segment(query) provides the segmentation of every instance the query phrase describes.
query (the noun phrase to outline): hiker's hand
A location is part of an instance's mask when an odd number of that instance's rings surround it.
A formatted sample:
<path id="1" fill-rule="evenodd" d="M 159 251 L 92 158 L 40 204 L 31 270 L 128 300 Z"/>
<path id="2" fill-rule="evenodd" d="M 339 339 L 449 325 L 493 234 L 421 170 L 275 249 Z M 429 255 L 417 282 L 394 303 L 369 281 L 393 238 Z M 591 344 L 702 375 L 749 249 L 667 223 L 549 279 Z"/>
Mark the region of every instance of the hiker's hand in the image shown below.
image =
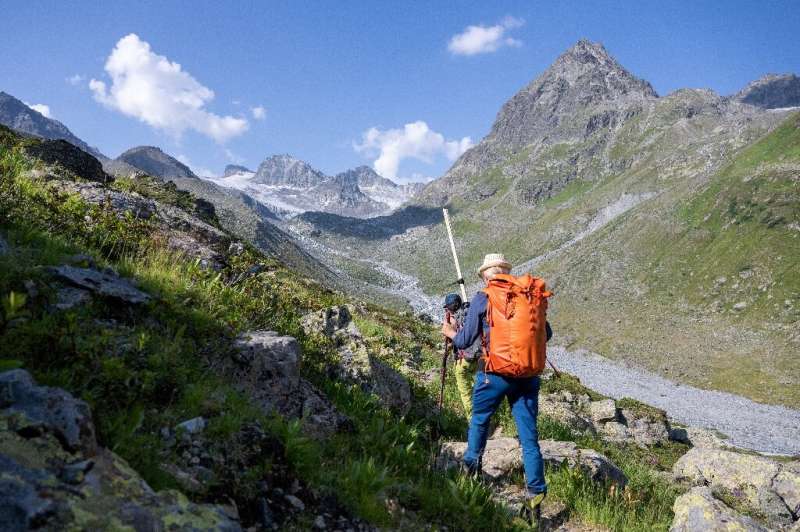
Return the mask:
<path id="1" fill-rule="evenodd" d="M 454 325 L 449 321 L 447 317 L 446 317 L 442 325 L 442 331 L 443 335 L 450 339 L 456 336 L 457 331 Z"/>

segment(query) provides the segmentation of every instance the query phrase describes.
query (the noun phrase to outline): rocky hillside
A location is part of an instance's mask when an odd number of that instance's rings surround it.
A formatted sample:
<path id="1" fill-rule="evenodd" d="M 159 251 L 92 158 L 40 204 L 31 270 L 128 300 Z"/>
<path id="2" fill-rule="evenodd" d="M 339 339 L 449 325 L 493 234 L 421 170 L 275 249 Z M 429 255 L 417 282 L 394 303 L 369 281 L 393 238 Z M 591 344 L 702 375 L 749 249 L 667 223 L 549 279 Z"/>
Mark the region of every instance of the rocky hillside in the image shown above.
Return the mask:
<path id="1" fill-rule="evenodd" d="M 58 121 L 44 116 L 36 110 L 30 108 L 18 99 L 0 90 L 0 124 L 21 132 L 51 140 L 64 140 L 102 160 L 107 159 L 104 155 L 73 134 L 65 125 Z"/>
<path id="2" fill-rule="evenodd" d="M 769 74 L 749 84 L 732 98 L 741 102 L 767 109 L 774 109 L 794 107 L 800 106 L 800 77 L 794 74 Z"/>
<path id="3" fill-rule="evenodd" d="M 331 291 L 250 247 L 222 227 L 225 214 L 155 178 L 111 179 L 96 159 L 64 142 L 30 139 L 0 128 L 0 385 L 0 464 L 5 484 L 0 496 L 5 529 L 92 529 L 109 524 L 141 531 L 168 527 L 210 530 L 528 530 L 515 513 L 519 505 L 520 454 L 507 405 L 498 414 L 499 431 L 488 445 L 482 480 L 461 476 L 453 467 L 466 427 L 452 376 L 448 374 L 444 410 L 435 409 L 441 346 L 437 328 L 406 313 L 392 312 Z M 696 530 L 733 523 L 754 530 L 796 527 L 800 511 L 800 468 L 797 461 L 740 454 L 707 431 L 672 426 L 664 413 L 631 400 L 614 401 L 590 391 L 568 375 L 544 377 L 538 427 L 550 486 L 542 524 L 550 530 Z"/>
<path id="4" fill-rule="evenodd" d="M 782 106 L 791 103 L 792 77 L 767 78 L 749 87 L 770 96 L 757 106 L 745 101 L 746 96 L 724 97 L 706 89 L 682 89 L 659 98 L 648 84 L 624 70 L 601 45 L 582 40 L 503 106 L 488 136 L 464 154 L 441 179 L 431 182 L 410 205 L 374 222 L 308 215 L 292 221 L 293 230 L 327 249 L 343 249 L 364 262 L 375 257 L 419 281 L 429 294 L 445 293 L 454 276 L 438 206 L 449 205 L 463 270 L 474 272 L 486 251 L 503 251 L 519 268 L 543 275 L 554 285 L 553 313 L 562 331 L 559 342 L 637 364 L 676 381 L 737 393 L 761 401 L 800 407 L 800 374 L 793 359 L 800 346 L 797 330 L 800 303 L 798 211 L 797 115 Z"/>

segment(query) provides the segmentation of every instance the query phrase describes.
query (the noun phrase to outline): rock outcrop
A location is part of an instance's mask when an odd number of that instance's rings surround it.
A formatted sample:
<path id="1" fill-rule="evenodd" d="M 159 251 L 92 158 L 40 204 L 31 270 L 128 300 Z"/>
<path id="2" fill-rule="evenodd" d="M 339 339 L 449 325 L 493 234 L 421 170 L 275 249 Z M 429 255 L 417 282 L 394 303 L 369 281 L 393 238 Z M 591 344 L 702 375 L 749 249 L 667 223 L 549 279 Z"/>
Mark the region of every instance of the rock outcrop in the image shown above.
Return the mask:
<path id="1" fill-rule="evenodd" d="M 790 525 L 800 518 L 800 462 L 781 463 L 764 456 L 709 448 L 693 448 L 678 460 L 673 468 L 673 475 L 677 480 L 686 481 L 692 484 L 709 486 L 712 490 L 720 490 L 767 516 L 769 520 L 777 525 L 784 526 Z"/>
<path id="2" fill-rule="evenodd" d="M 39 143 L 35 143 L 25 148 L 26 153 L 49 166 L 56 166 L 75 177 L 99 183 L 109 183 L 114 179 L 105 172 L 99 160 L 65 140 L 44 140 Z"/>
<path id="3" fill-rule="evenodd" d="M 589 479 L 602 484 L 608 483 L 623 487 L 627 484 L 627 477 L 612 461 L 602 454 L 592 449 L 581 449 L 573 442 L 546 440 L 540 440 L 539 444 L 544 462 L 549 466 L 557 468 L 564 466 L 581 470 Z M 482 460 L 483 472 L 494 481 L 502 480 L 522 468 L 522 450 L 517 438 L 502 437 L 488 440 Z M 446 442 L 442 446 L 437 465 L 443 469 L 457 467 L 462 460 L 467 446 L 466 442 Z"/>
<path id="4" fill-rule="evenodd" d="M 269 412 L 276 412 L 289 419 L 300 419 L 304 426 L 305 432 L 316 437 L 327 437 L 338 431 L 348 428 L 350 424 L 349 420 L 335 409 L 328 399 L 308 381 L 299 375 L 300 346 L 293 337 L 282 336 L 272 331 L 252 331 L 240 335 L 235 344 L 236 350 L 235 357 L 225 363 L 223 370 L 232 381 L 234 385 Z"/>
<path id="5" fill-rule="evenodd" d="M 334 370 L 339 378 L 358 385 L 366 392 L 376 395 L 384 406 L 395 409 L 403 413 L 407 412 L 411 405 L 411 388 L 407 379 L 387 363 L 371 352 L 354 322 L 350 311 L 347 306 L 337 306 L 307 315 L 303 320 L 302 325 L 307 334 L 320 334 L 329 338 L 334 342 L 338 350 L 339 360 Z"/>
<path id="6" fill-rule="evenodd" d="M 99 448 L 95 440 L 91 416 L 87 406 L 63 390 L 38 386 L 24 369 L 0 373 L 0 529 L 12 531 L 22 531 L 31 529 L 56 530 L 122 529 L 139 531 L 166 530 L 170 529 L 236 531 L 241 530 L 237 516 L 220 506 L 195 504 L 175 490 L 156 492 L 122 459 L 107 449 Z"/>
<path id="7" fill-rule="evenodd" d="M 750 83 L 733 97 L 738 101 L 767 109 L 786 108 L 800 106 L 800 77 L 794 74 L 769 74 Z"/>
<path id="8" fill-rule="evenodd" d="M 100 296 L 131 304 L 140 304 L 148 302 L 151 298 L 148 294 L 136 288 L 130 280 L 121 277 L 111 270 L 105 270 L 101 271 L 93 268 L 82 268 L 66 265 L 49 268 L 49 270 L 54 276 L 83 290 L 87 290 Z"/>
<path id="9" fill-rule="evenodd" d="M 676 499 L 673 507 L 674 517 L 670 532 L 695 532 L 699 531 L 718 532 L 740 531 L 745 532 L 765 532 L 769 529 L 764 527 L 751 518 L 738 513 L 714 497 L 709 487 L 695 487 Z"/>

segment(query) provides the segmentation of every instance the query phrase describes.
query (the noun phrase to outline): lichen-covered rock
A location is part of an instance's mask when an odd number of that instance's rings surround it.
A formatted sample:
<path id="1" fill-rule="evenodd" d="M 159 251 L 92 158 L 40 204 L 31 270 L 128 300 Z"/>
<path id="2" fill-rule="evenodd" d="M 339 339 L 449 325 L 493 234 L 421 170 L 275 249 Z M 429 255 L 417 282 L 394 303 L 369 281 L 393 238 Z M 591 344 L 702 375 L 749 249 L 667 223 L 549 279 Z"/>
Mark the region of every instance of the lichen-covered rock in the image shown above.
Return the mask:
<path id="1" fill-rule="evenodd" d="M 591 416 L 588 414 L 589 402 L 588 396 L 580 396 L 576 397 L 568 391 L 554 394 L 541 394 L 539 400 L 539 411 L 547 416 L 560 422 L 574 430 L 580 432 L 586 432 L 595 433 L 595 427 L 591 420 Z"/>
<path id="2" fill-rule="evenodd" d="M 102 296 L 111 298 L 131 304 L 141 304 L 150 301 L 150 296 L 137 288 L 128 280 L 120 277 L 111 271 L 86 268 L 81 268 L 65 265 L 52 267 L 47 270 L 60 279 L 68 282 L 76 287 L 96 293 Z"/>
<path id="3" fill-rule="evenodd" d="M 605 439 L 612 442 L 621 443 L 626 443 L 632 440 L 633 438 L 627 426 L 622 423 L 614 421 L 610 421 L 601 425 L 598 433 Z"/>
<path id="4" fill-rule="evenodd" d="M 590 403 L 589 407 L 592 419 L 595 423 L 614 421 L 617 417 L 617 411 L 615 403 L 613 399 L 606 399 L 604 400 L 594 401 Z"/>
<path id="5" fill-rule="evenodd" d="M 650 446 L 658 444 L 663 444 L 669 442 L 669 424 L 665 416 L 655 416 L 629 409 L 622 409 L 621 414 L 627 428 L 636 444 L 643 446 Z"/>
<path id="6" fill-rule="evenodd" d="M 266 410 L 277 412 L 288 418 L 301 419 L 307 433 L 316 437 L 325 437 L 350 426 L 349 420 L 335 409 L 328 399 L 309 382 L 299 375 L 298 366 L 300 351 L 299 345 L 294 337 L 284 336 L 272 331 L 251 331 L 241 335 L 235 343 L 236 355 L 223 368 L 236 387 L 252 398 Z"/>
<path id="7" fill-rule="evenodd" d="M 560 467 L 565 463 L 567 467 L 580 469 L 592 480 L 599 483 L 612 483 L 622 487 L 628 482 L 626 476 L 612 461 L 600 453 L 591 449 L 579 449 L 575 443 L 549 440 L 540 440 L 539 444 L 544 462 L 551 467 Z M 492 479 L 499 480 L 522 468 L 522 451 L 519 441 L 515 438 L 503 437 L 488 440 L 482 459 L 483 472 Z M 442 469 L 454 468 L 461 462 L 467 446 L 466 442 L 447 442 L 442 445 L 440 454 L 437 460 L 437 466 Z"/>
<path id="8" fill-rule="evenodd" d="M 800 469 L 793 464 L 783 464 L 763 456 L 709 448 L 693 448 L 676 462 L 673 468 L 673 475 L 678 480 L 684 480 L 697 485 L 706 485 L 713 489 L 722 489 L 763 513 L 776 524 L 787 525 L 796 520 L 800 506 Z"/>
<path id="9" fill-rule="evenodd" d="M 540 446 L 543 458 L 546 464 L 557 466 L 566 463 L 569 467 L 581 469 L 588 477 L 597 482 L 614 484 L 623 488 L 627 483 L 627 476 L 611 460 L 604 455 L 592 449 L 581 449 L 573 442 L 546 440 L 540 440 Z"/>
<path id="10" fill-rule="evenodd" d="M 400 373 L 370 350 L 352 319 L 351 310 L 346 306 L 336 306 L 306 315 L 301 322 L 306 334 L 321 334 L 331 339 L 337 346 L 340 361 L 334 369 L 339 378 L 358 385 L 365 391 L 378 397 L 384 406 L 406 413 L 411 407 L 411 388 L 407 379 Z"/>
<path id="11" fill-rule="evenodd" d="M 748 517 L 740 514 L 715 498 L 708 487 L 695 487 L 675 500 L 673 507 L 674 517 L 670 532 L 696 532 L 700 531 L 717 532 L 766 532 L 767 529 Z"/>
<path id="12" fill-rule="evenodd" d="M 0 412 L 7 420 L 9 428 L 18 432 L 33 434 L 48 432 L 53 434 L 70 451 L 81 451 L 90 456 L 94 453 L 96 448 L 95 431 L 88 405 L 83 401 L 76 399 L 61 389 L 36 385 L 29 373 L 21 369 L 16 369 L 0 374 Z"/>
<path id="13" fill-rule="evenodd" d="M 77 194 L 86 202 L 93 205 L 108 206 L 121 218 L 129 216 L 139 219 L 149 219 L 156 213 L 156 203 L 134 192 L 124 192 L 112 189 L 97 183 L 76 182 L 59 180 L 53 183 L 54 187 L 63 192 Z"/>
<path id="14" fill-rule="evenodd" d="M 236 531 L 241 529 L 237 520 L 219 506 L 193 504 L 178 492 L 169 490 L 156 493 L 124 460 L 106 449 L 98 448 L 92 432 L 86 427 L 93 427 L 88 407 L 63 390 L 37 386 L 24 370 L 14 370 L 0 374 L 0 400 L 4 406 L 0 413 L 0 529 L 14 531 L 34 529 L 49 530 L 132 530 L 145 532 L 155 530 Z"/>

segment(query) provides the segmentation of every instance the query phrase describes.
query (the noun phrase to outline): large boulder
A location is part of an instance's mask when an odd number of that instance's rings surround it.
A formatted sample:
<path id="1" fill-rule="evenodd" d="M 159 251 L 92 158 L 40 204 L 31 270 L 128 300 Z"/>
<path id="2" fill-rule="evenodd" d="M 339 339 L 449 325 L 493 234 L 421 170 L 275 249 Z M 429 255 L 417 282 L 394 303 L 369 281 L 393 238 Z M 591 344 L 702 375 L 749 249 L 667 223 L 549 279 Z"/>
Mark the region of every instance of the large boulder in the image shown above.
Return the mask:
<path id="1" fill-rule="evenodd" d="M 102 296 L 110 298 L 130 304 L 139 304 L 147 302 L 151 299 L 149 295 L 135 287 L 131 281 L 120 277 L 112 271 L 108 270 L 101 271 L 93 268 L 82 268 L 66 265 L 49 268 L 49 272 L 58 278 L 71 284 L 81 289 L 88 290 Z"/>
<path id="2" fill-rule="evenodd" d="M 8 421 L 8 428 L 24 434 L 52 433 L 70 452 L 79 451 L 90 456 L 96 451 L 95 430 L 88 405 L 83 401 L 76 399 L 62 389 L 36 385 L 30 374 L 23 369 L 15 369 L 0 374 L 0 412 Z"/>
<path id="3" fill-rule="evenodd" d="M 621 416 L 629 432 L 635 443 L 641 446 L 650 446 L 668 443 L 670 439 L 670 426 L 665 414 L 659 412 L 658 414 L 639 411 L 631 409 L 621 409 Z"/>
<path id="4" fill-rule="evenodd" d="M 194 504 L 179 492 L 171 490 L 156 492 L 121 458 L 108 450 L 98 447 L 94 439 L 91 416 L 87 406 L 63 390 L 38 386 L 24 369 L 0 373 L 0 395 L 3 407 L 0 411 L 0 529 L 5 531 L 44 530 L 133 530 L 142 532 L 156 530 L 204 530 L 237 531 L 241 529 L 236 516 L 231 516 L 222 506 Z"/>
<path id="5" fill-rule="evenodd" d="M 25 152 L 48 165 L 58 166 L 68 171 L 75 177 L 106 184 L 114 179 L 105 172 L 99 160 L 66 141 L 62 140 L 43 140 L 25 147 Z"/>
<path id="6" fill-rule="evenodd" d="M 549 440 L 540 440 L 539 445 L 545 464 L 555 468 L 564 466 L 581 470 L 593 481 L 603 484 L 610 483 L 623 488 L 627 482 L 625 474 L 606 456 L 592 449 L 581 449 L 573 442 L 568 442 Z M 522 468 L 522 451 L 519 441 L 515 438 L 503 437 L 488 440 L 482 459 L 483 472 L 495 481 L 505 478 Z M 462 460 L 467 446 L 466 442 L 446 442 L 442 446 L 437 465 L 444 470 L 457 466 Z"/>
<path id="7" fill-rule="evenodd" d="M 403 375 L 370 350 L 361 333 L 353 321 L 350 309 L 346 306 L 336 306 L 306 315 L 301 322 L 306 334 L 319 334 L 330 338 L 337 347 L 338 357 L 338 364 L 333 368 L 338 378 L 358 385 L 361 389 L 378 397 L 383 405 L 403 413 L 410 409 L 412 396 L 409 382 Z"/>
<path id="8" fill-rule="evenodd" d="M 800 515 L 800 466 L 797 462 L 791 463 L 782 463 L 760 455 L 748 454 L 711 448 L 693 448 L 678 460 L 673 468 L 673 474 L 676 479 L 686 481 L 698 485 L 706 485 L 715 490 L 721 490 L 766 515 L 774 523 L 784 525 L 792 524 Z"/>
<path id="9" fill-rule="evenodd" d="M 326 397 L 309 382 L 300 376 L 298 365 L 300 357 L 300 346 L 293 337 L 284 336 L 272 331 L 252 331 L 240 335 L 235 342 L 236 352 L 224 369 L 236 387 L 260 404 L 265 410 L 279 413 L 284 417 L 301 420 L 307 433 L 319 437 L 326 437 L 349 426 L 350 422 L 345 416 L 338 412 Z"/>
<path id="10" fill-rule="evenodd" d="M 675 500 L 673 507 L 674 517 L 670 532 L 695 532 L 699 531 L 718 532 L 730 532 L 734 531 L 749 532 L 766 532 L 767 529 L 749 517 L 740 514 L 715 498 L 708 487 L 695 487 Z"/>
<path id="11" fill-rule="evenodd" d="M 613 399 L 603 399 L 605 400 L 594 401 L 590 403 L 589 408 L 593 422 L 609 422 L 617 420 L 617 409 Z"/>

